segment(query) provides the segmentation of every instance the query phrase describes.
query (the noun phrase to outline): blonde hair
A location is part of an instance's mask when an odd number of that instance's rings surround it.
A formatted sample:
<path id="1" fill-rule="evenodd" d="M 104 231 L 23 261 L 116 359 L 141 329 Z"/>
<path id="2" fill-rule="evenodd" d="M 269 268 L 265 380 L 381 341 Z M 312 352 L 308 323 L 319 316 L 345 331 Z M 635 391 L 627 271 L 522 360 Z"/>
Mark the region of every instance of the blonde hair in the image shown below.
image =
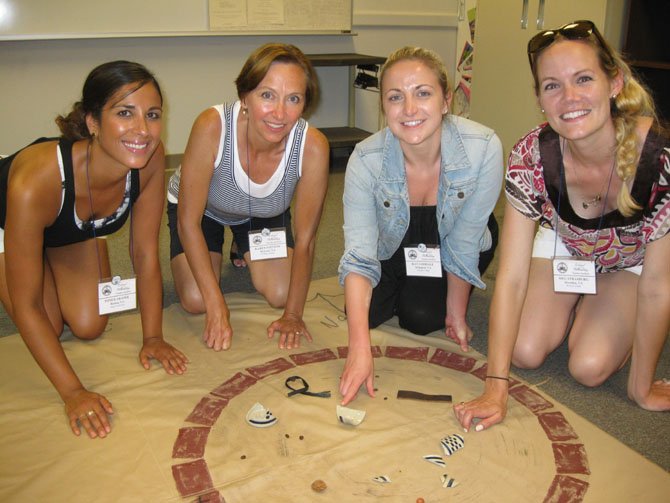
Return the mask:
<path id="1" fill-rule="evenodd" d="M 631 195 L 627 182 L 635 178 L 642 147 L 639 143 L 636 128 L 640 117 L 652 117 L 655 123 L 658 122 L 653 100 L 650 93 L 634 76 L 631 69 L 618 52 L 613 49 L 604 39 L 599 39 L 593 34 L 586 38 L 573 41 L 590 44 L 596 51 L 601 68 L 610 80 L 614 79 L 620 74 L 623 80 L 623 86 L 620 92 L 611 98 L 610 105 L 612 120 L 615 128 L 616 150 L 616 173 L 623 182 L 617 197 L 617 207 L 620 213 L 628 218 L 643 207 Z M 539 96 L 539 87 L 537 71 L 537 64 L 531 64 L 535 85 L 535 93 Z M 569 40 L 558 33 L 555 40 Z M 539 59 L 541 51 L 535 57 L 535 62 Z"/>
<path id="2" fill-rule="evenodd" d="M 448 76 L 446 68 L 442 60 L 438 54 L 429 49 L 418 47 L 405 46 L 391 53 L 386 60 L 381 69 L 379 78 L 380 90 L 380 99 L 383 110 L 383 89 L 385 73 L 394 65 L 399 62 L 409 60 L 415 60 L 420 61 L 433 71 L 437 79 L 445 99 L 447 99 L 451 91 L 448 80 Z"/>
<path id="3" fill-rule="evenodd" d="M 605 68 L 607 75 L 616 75 L 617 71 L 621 72 L 624 84 L 620 93 L 613 98 L 611 104 L 613 121 L 615 126 L 617 146 L 616 155 L 617 175 L 624 181 L 617 197 L 617 207 L 623 216 L 630 216 L 637 210 L 641 209 L 640 204 L 633 199 L 626 182 L 635 178 L 640 155 L 642 147 L 639 143 L 636 128 L 638 119 L 643 116 L 650 116 L 657 122 L 655 108 L 652 97 L 645 87 L 633 76 L 630 68 L 623 60 L 620 55 L 613 52 L 613 68 Z"/>

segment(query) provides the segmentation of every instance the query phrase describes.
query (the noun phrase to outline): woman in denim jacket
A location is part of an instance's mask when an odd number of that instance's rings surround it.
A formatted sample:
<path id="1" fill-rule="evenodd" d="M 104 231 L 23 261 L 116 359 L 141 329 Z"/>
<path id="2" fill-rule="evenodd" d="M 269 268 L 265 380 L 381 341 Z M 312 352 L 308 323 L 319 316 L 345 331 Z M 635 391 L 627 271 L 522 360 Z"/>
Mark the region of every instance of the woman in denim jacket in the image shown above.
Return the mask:
<path id="1" fill-rule="evenodd" d="M 501 142 L 492 130 L 474 122 L 447 114 L 451 98 L 444 65 L 436 54 L 428 49 L 405 47 L 391 54 L 381 71 L 381 104 L 388 126 L 358 145 L 348 162 L 343 200 L 345 249 L 339 268 L 340 281 L 344 283 L 349 335 L 349 351 L 340 386 L 344 406 L 354 398 L 361 384 L 365 383 L 368 393 L 373 397 L 373 362 L 370 346 L 370 330 L 397 314 L 401 327 L 421 335 L 441 329 L 466 351 L 472 335 L 465 318 L 471 287 L 486 288 L 480 276 L 492 259 L 497 242 L 497 225 L 491 213 L 499 196 L 503 175 Z"/>

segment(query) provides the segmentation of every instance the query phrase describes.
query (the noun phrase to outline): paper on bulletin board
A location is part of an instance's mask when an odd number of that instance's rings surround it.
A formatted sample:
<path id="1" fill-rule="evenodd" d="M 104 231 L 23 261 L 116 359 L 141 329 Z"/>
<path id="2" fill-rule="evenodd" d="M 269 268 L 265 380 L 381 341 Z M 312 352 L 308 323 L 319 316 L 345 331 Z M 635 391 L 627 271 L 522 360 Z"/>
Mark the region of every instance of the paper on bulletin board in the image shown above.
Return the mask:
<path id="1" fill-rule="evenodd" d="M 215 31 L 223 30 L 232 28 L 247 27 L 247 13 L 246 2 L 241 2 L 238 0 L 209 0 L 209 29 Z"/>
<path id="2" fill-rule="evenodd" d="M 287 0 L 286 13 L 287 24 L 294 28 L 301 26 L 305 27 L 309 26 L 319 30 L 338 30 L 351 31 L 352 9 L 352 0 Z"/>
<path id="3" fill-rule="evenodd" d="M 209 0 L 208 4 L 209 12 L 209 31 L 273 31 L 277 32 L 286 31 L 351 31 L 351 0 Z"/>
<path id="4" fill-rule="evenodd" d="M 248 13 L 249 23 L 252 25 L 284 25 L 284 4 L 283 0 L 248 0 Z"/>

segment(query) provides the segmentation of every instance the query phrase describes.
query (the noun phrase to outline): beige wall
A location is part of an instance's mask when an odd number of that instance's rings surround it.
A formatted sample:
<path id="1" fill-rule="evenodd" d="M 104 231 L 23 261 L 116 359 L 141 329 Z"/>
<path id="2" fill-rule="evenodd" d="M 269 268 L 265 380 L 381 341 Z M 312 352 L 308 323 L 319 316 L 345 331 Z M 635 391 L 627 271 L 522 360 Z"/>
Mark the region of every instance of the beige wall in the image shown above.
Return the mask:
<path id="1" fill-rule="evenodd" d="M 610 44 L 619 50 L 623 47 L 624 41 L 624 35 L 629 6 L 631 0 L 608 0 L 607 5 L 606 18 L 604 31 L 604 35 Z"/>
<path id="2" fill-rule="evenodd" d="M 414 2 L 412 13 L 401 10 L 407 3 L 366 0 L 354 0 L 354 30 L 358 36 L 252 36 L 137 38 L 30 41 L 0 41 L 0 108 L 3 118 L 0 128 L 0 154 L 13 152 L 36 137 L 58 134 L 52 119 L 58 114 L 65 113 L 79 97 L 85 76 L 96 64 L 115 59 L 127 59 L 141 62 L 155 72 L 163 88 L 167 115 L 164 138 L 168 153 L 182 153 L 194 118 L 204 107 L 236 97 L 233 81 L 247 55 L 257 46 L 268 41 L 281 41 L 297 44 L 305 53 L 334 52 L 357 52 L 384 56 L 401 45 L 422 45 L 440 52 L 449 69 L 455 67 L 455 23 L 457 0 Z M 347 73 L 346 68 L 319 68 L 323 97 L 321 106 L 310 120 L 312 124 L 322 127 L 344 125 L 347 121 L 346 85 Z M 358 91 L 357 123 L 358 127 L 375 128 L 377 123 L 377 95 L 367 91 Z"/>

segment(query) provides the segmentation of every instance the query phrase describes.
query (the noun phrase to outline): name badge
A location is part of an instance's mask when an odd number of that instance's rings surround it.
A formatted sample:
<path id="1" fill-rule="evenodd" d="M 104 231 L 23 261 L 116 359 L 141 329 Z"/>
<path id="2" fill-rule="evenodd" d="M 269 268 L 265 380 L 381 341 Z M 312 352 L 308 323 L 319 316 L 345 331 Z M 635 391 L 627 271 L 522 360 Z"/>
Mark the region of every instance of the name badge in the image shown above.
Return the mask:
<path id="1" fill-rule="evenodd" d="M 587 294 L 596 294 L 596 280 L 595 265 L 594 261 L 588 258 L 562 257 L 555 257 L 553 260 L 553 269 L 554 291 L 557 292 Z"/>
<path id="2" fill-rule="evenodd" d="M 404 251 L 407 276 L 436 277 L 442 277 L 442 269 L 440 257 L 440 249 L 438 245 L 426 245 L 422 243 L 414 247 L 405 247 Z"/>
<path id="3" fill-rule="evenodd" d="M 122 280 L 119 276 L 115 276 L 110 281 L 98 283 L 99 314 L 104 315 L 128 310 L 135 309 L 137 304 L 136 293 L 136 278 L 134 277 Z"/>
<path id="4" fill-rule="evenodd" d="M 250 253 L 250 257 L 252 261 L 280 258 L 287 258 L 286 231 L 284 227 L 272 229 L 265 228 L 259 231 L 251 231 L 248 233 Z"/>

